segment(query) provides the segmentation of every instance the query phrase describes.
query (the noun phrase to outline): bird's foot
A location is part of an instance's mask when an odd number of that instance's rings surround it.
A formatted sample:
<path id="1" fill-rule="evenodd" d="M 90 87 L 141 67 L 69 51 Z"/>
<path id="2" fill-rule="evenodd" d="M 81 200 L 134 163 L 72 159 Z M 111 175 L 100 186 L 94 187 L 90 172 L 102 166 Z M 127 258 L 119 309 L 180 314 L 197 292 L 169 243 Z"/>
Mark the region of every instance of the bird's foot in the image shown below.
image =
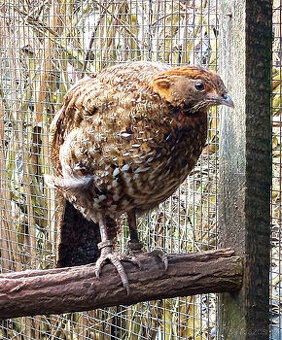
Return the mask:
<path id="1" fill-rule="evenodd" d="M 130 261 L 137 265 L 140 270 L 142 268 L 139 256 L 143 254 L 143 250 L 142 252 L 143 247 L 143 243 L 141 242 L 136 242 L 128 241 L 127 246 L 127 254 L 129 258 Z"/>
<path id="2" fill-rule="evenodd" d="M 156 249 L 151 252 L 152 255 L 157 257 L 163 264 L 164 265 L 164 269 L 167 270 L 168 268 L 168 259 L 167 255 L 163 250 L 159 249 Z"/>
<path id="3" fill-rule="evenodd" d="M 132 262 L 132 263 L 140 268 L 140 263 L 136 257 L 132 256 L 128 256 L 121 254 L 116 254 L 113 250 L 112 242 L 109 240 L 105 241 L 98 244 L 98 248 L 101 249 L 101 254 L 95 265 L 95 273 L 97 277 L 99 277 L 101 273 L 101 271 L 103 267 L 106 263 L 108 261 L 114 265 L 121 279 L 123 285 L 128 295 L 129 293 L 129 284 L 127 276 L 123 266 L 121 262 L 122 261 Z"/>
<path id="4" fill-rule="evenodd" d="M 143 250 L 143 243 L 141 242 L 136 242 L 128 241 L 127 245 L 128 249 L 128 252 L 130 255 L 133 254 L 143 253 L 142 248 Z"/>

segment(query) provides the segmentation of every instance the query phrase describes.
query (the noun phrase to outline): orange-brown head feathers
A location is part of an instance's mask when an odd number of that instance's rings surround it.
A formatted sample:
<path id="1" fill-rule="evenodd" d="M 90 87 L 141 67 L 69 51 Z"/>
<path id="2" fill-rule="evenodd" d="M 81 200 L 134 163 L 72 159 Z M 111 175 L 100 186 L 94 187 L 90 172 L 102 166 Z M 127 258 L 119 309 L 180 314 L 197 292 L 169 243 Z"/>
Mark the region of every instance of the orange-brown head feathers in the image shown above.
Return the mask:
<path id="1" fill-rule="evenodd" d="M 216 73 L 197 66 L 184 66 L 182 67 L 177 67 L 158 73 L 153 77 L 152 86 L 154 91 L 174 106 L 184 106 L 192 113 L 196 112 L 202 109 L 206 109 L 211 106 L 220 105 L 226 105 L 232 107 L 234 107 L 233 101 L 228 94 L 225 86 L 221 78 Z"/>

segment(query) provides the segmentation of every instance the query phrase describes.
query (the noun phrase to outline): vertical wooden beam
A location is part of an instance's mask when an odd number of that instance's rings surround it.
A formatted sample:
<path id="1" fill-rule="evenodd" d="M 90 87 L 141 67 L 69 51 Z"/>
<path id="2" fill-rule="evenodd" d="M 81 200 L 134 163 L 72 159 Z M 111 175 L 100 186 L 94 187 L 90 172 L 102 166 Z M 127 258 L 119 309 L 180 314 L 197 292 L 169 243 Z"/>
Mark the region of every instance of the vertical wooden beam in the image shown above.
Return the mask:
<path id="1" fill-rule="evenodd" d="M 235 104 L 235 111 L 223 110 L 221 116 L 219 201 L 219 228 L 220 246 L 226 247 L 231 245 L 244 260 L 244 278 L 243 287 L 239 293 L 230 294 L 226 292 L 220 296 L 219 311 L 219 339 L 256 339 L 269 339 L 269 289 L 270 215 L 271 155 L 271 122 L 270 118 L 271 96 L 271 56 L 272 34 L 272 0 L 221 0 L 220 19 L 221 23 L 220 36 L 220 72 L 229 89 Z"/>

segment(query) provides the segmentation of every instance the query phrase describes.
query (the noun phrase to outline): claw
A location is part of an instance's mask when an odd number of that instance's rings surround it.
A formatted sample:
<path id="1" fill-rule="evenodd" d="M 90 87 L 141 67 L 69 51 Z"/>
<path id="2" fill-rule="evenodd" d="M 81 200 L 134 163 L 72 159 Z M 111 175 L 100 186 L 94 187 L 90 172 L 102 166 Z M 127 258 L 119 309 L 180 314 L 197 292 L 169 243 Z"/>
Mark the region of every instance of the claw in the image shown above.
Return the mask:
<path id="1" fill-rule="evenodd" d="M 159 258 L 160 259 L 164 266 L 165 272 L 168 268 L 168 261 L 167 254 L 163 251 L 160 249 L 156 249 L 152 251 L 151 254 Z"/>

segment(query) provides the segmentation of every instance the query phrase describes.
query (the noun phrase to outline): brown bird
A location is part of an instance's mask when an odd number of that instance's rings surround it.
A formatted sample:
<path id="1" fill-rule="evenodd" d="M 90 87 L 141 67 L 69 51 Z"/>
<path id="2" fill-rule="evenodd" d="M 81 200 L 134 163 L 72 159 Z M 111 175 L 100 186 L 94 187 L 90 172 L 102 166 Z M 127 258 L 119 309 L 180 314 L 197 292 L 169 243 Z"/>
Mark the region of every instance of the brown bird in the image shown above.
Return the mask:
<path id="1" fill-rule="evenodd" d="M 171 67 L 165 64 L 153 62 L 134 62 L 112 66 L 92 76 L 84 78 L 76 83 L 66 94 L 61 108 L 53 120 L 51 127 L 51 160 L 57 175 L 47 179 L 49 183 L 59 190 L 72 205 L 88 220 L 99 225 L 101 241 L 97 247 L 102 250 L 95 267 L 97 277 L 107 260 L 114 264 L 122 280 L 124 287 L 129 291 L 128 279 L 121 262 L 125 257 L 114 252 L 109 228 L 121 214 L 127 213 L 130 233 L 129 250 L 136 251 L 141 250 L 142 245 L 139 241 L 136 228 L 136 216 L 145 213 L 157 206 L 166 199 L 177 189 L 194 167 L 206 142 L 207 134 L 207 112 L 209 107 L 216 105 L 226 105 L 233 108 L 233 103 L 221 78 L 214 72 L 195 66 Z M 138 259 L 132 255 L 131 261 L 138 263 Z"/>

